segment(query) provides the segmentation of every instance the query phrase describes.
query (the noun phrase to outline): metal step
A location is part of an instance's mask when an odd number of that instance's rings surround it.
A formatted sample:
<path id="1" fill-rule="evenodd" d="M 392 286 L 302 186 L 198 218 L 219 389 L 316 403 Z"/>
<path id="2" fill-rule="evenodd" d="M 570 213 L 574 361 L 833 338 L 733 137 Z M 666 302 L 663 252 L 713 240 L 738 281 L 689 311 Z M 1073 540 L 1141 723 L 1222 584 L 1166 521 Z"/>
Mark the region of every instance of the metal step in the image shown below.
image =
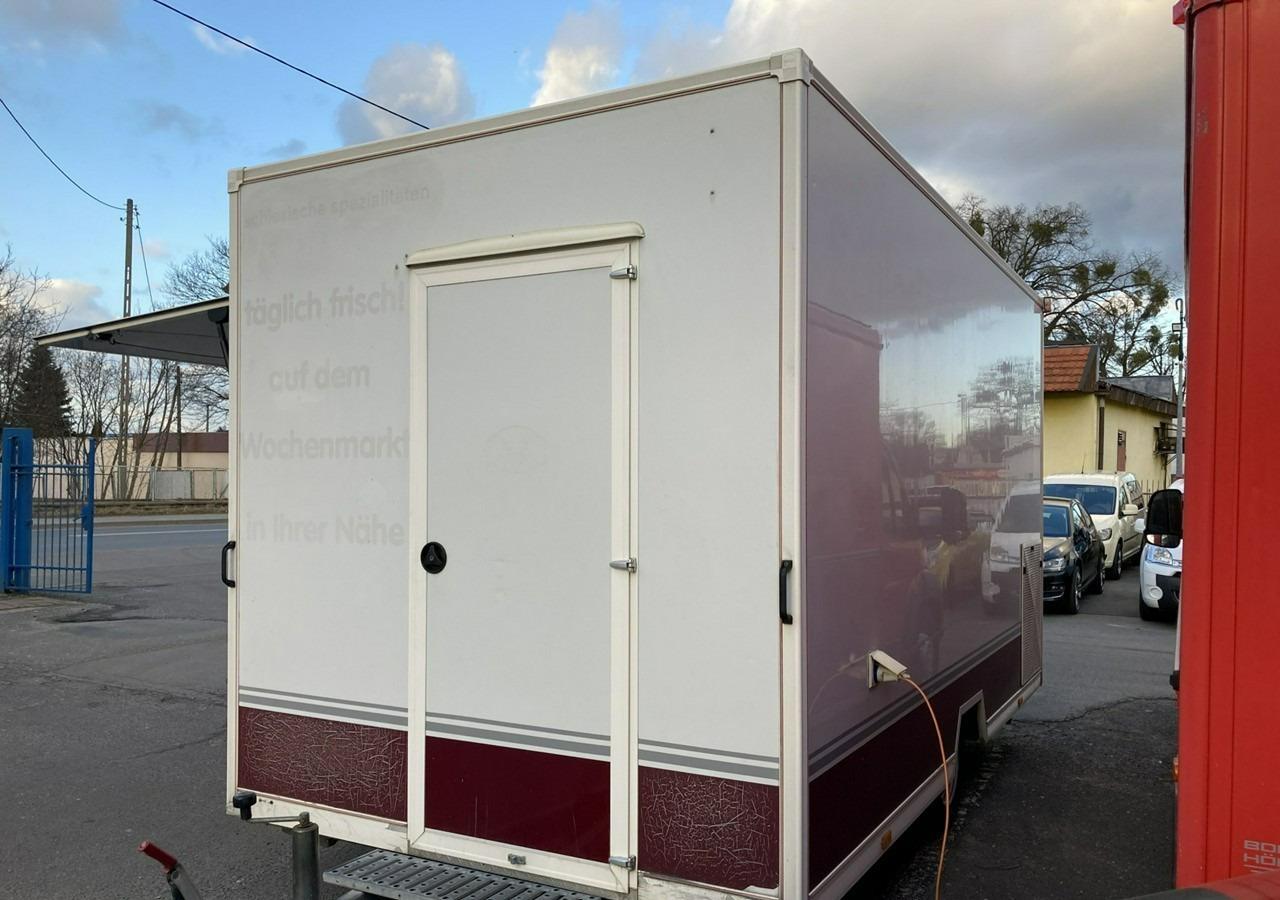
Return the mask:
<path id="1" fill-rule="evenodd" d="M 437 900 L 601 900 L 595 896 L 456 865 L 380 850 L 375 850 L 324 873 L 323 881 L 371 896 L 411 900 L 430 898 Z"/>

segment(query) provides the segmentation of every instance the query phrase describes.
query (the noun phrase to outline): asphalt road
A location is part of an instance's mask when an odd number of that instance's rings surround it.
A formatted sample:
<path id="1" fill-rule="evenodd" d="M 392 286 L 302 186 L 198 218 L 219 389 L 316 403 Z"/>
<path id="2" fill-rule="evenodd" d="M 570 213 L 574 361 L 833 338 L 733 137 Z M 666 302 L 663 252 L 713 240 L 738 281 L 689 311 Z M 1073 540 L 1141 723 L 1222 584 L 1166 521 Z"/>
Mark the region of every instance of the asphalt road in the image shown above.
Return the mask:
<path id="1" fill-rule="evenodd" d="M 1077 617 L 1046 611 L 1044 684 L 991 743 L 962 761 L 942 877 L 942 897 L 951 900 L 1119 900 L 1173 887 L 1174 793 L 1170 768 L 1177 744 L 1177 710 L 1169 682 L 1175 633 L 1173 622 L 1142 622 L 1138 616 L 1138 574 L 1136 566 L 1105 586 L 1102 596 L 1087 595 Z M 927 900 L 934 896 L 943 816 L 937 807 L 893 847 L 847 900 Z"/>
<path id="2" fill-rule="evenodd" d="M 206 518 L 169 524 L 159 524 L 140 522 L 131 517 L 125 520 L 109 518 L 98 520 L 95 525 L 96 563 L 108 561 L 119 562 L 128 558 L 114 556 L 121 551 L 148 550 L 178 547 L 189 548 L 219 547 L 227 541 L 227 526 Z"/>
<path id="3" fill-rule="evenodd" d="M 290 897 L 289 837 L 273 827 L 245 825 L 224 812 L 226 627 L 226 593 L 219 580 L 219 549 L 226 539 L 226 525 L 207 519 L 169 521 L 99 520 L 95 536 L 95 589 L 90 600 L 31 598 L 28 606 L 0 612 L 0 839 L 0 898 L 169 898 L 160 866 L 135 851 L 143 838 L 159 844 L 183 861 L 206 899 Z M 336 864 L 354 852 L 348 844 L 321 850 L 325 866 Z"/>
<path id="4" fill-rule="evenodd" d="M 90 599 L 32 599 L 24 606 L 0 610 L 0 847 L 0 896 L 56 899 L 168 897 L 159 866 L 135 851 L 145 837 L 173 852 L 189 868 L 205 898 L 282 898 L 290 895 L 288 837 L 277 829 L 243 824 L 224 812 L 226 615 L 218 558 L 227 533 L 219 522 L 199 519 L 154 523 L 103 519 L 98 525 L 95 592 Z M 1123 898 L 1170 886 L 1172 803 L 1169 764 L 1176 742 L 1176 713 L 1167 681 L 1173 642 L 1173 624 L 1141 622 L 1137 616 L 1137 570 L 1130 570 L 1101 597 L 1087 597 L 1081 616 L 1047 615 L 1045 622 L 1045 685 L 986 750 L 963 763 L 944 870 L 942 896 L 954 900 Z M 905 834 L 850 898 L 932 898 L 942 820 L 939 812 Z M 322 863 L 332 866 L 357 850 L 341 844 L 322 851 Z"/>

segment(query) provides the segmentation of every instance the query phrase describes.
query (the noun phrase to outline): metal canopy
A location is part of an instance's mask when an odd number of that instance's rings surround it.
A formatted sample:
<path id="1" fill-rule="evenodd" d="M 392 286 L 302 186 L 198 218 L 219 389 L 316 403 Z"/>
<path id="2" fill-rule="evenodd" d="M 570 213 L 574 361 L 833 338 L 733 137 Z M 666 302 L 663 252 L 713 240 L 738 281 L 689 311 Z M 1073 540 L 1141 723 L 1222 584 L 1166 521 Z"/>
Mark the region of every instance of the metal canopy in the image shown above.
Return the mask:
<path id="1" fill-rule="evenodd" d="M 215 299 L 39 337 L 36 342 L 40 346 L 67 348 L 129 356 L 162 359 L 227 367 L 227 332 L 230 312 L 228 297 Z"/>

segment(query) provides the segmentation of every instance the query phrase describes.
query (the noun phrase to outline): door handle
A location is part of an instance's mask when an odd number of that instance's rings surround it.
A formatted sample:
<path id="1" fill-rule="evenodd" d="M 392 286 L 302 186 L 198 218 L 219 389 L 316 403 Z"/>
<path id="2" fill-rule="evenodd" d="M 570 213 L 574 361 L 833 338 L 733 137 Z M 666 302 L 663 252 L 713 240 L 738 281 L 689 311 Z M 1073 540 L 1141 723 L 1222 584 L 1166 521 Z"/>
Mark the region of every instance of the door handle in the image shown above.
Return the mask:
<path id="1" fill-rule="evenodd" d="M 228 588 L 235 588 L 236 584 L 235 580 L 229 577 L 229 554 L 236 546 L 236 540 L 230 540 L 222 547 L 221 558 L 221 580 Z"/>
<path id="2" fill-rule="evenodd" d="M 779 612 L 782 623 L 789 625 L 793 623 L 793 617 L 789 610 L 788 593 L 788 576 L 793 567 L 793 560 L 782 560 L 780 565 L 779 580 Z"/>

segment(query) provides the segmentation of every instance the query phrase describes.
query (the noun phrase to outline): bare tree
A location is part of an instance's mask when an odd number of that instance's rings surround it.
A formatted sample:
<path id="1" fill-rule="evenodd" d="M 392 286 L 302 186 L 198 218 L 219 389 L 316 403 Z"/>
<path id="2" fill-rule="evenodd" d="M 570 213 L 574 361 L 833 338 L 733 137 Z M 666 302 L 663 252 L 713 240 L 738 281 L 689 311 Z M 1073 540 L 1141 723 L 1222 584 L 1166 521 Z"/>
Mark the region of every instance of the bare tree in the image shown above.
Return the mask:
<path id="1" fill-rule="evenodd" d="M 882 436 L 892 446 L 905 446 L 933 445 L 939 442 L 939 436 L 937 425 L 933 418 L 920 408 L 901 408 L 891 403 L 883 406 L 880 411 L 880 424 Z"/>
<path id="2" fill-rule="evenodd" d="M 85 459 L 89 437 L 101 441 L 96 458 L 104 477 L 99 495 L 119 499 L 141 499 L 144 474 L 157 467 L 169 449 L 176 416 L 176 400 L 173 387 L 176 362 L 138 358 L 131 359 L 129 410 L 129 432 L 133 437 L 129 443 L 121 442 L 115 432 L 120 416 L 121 358 L 87 351 L 65 350 L 58 356 L 73 402 L 72 437 L 60 453 L 68 461 Z"/>
<path id="3" fill-rule="evenodd" d="M 1161 258 L 1154 251 L 1119 253 L 1098 247 L 1091 236 L 1092 222 L 1088 213 L 1077 204 L 1036 206 L 1032 211 L 1025 206 L 990 206 L 985 199 L 969 193 L 956 206 L 958 212 L 1044 301 L 1044 340 L 1086 340 L 1121 324 L 1135 334 L 1150 324 L 1168 306 L 1170 273 Z M 1119 363 L 1126 358 L 1123 337 L 1114 343 L 1121 349 L 1108 355 Z M 1119 313 L 1129 317 L 1123 324 L 1116 319 Z"/>
<path id="4" fill-rule="evenodd" d="M 155 468 L 166 452 L 177 413 L 176 395 L 173 386 L 177 363 L 168 360 L 148 359 L 135 359 L 131 362 L 129 403 L 130 432 L 133 437 L 133 447 L 116 442 L 115 467 L 127 471 L 127 484 L 120 486 L 126 490 L 125 496 L 135 498 L 141 474 L 145 470 Z M 144 454 L 145 437 L 156 434 L 157 438 L 148 453 Z"/>
<path id="5" fill-rule="evenodd" d="M 229 245 L 226 238 L 208 237 L 208 249 L 191 253 L 181 261 L 170 266 L 160 285 L 160 291 L 166 299 L 165 306 L 183 305 L 210 300 L 227 294 L 229 289 Z M 190 418 L 217 426 L 225 426 L 228 406 L 228 379 L 225 367 L 191 364 L 184 364 L 182 405 L 184 420 Z"/>
<path id="6" fill-rule="evenodd" d="M 1073 319 L 1064 331 L 1068 340 L 1098 345 L 1101 371 L 1106 374 L 1124 376 L 1139 374 L 1170 374 L 1176 364 L 1176 342 L 1152 321 L 1164 306 L 1157 308 L 1153 299 L 1145 305 L 1127 296 L 1116 296 L 1109 301 L 1097 304 L 1089 316 Z"/>
<path id="7" fill-rule="evenodd" d="M 1039 426 L 1040 404 L 1042 385 L 1036 360 L 1020 357 L 1009 357 L 984 366 L 970 385 L 968 405 L 978 427 L 985 427 L 1011 436 L 1035 432 Z"/>
<path id="8" fill-rule="evenodd" d="M 120 379 L 120 364 L 118 358 L 104 354 L 77 350 L 64 350 L 59 352 L 57 359 L 67 380 L 69 392 L 73 398 L 73 409 L 72 432 L 101 439 L 118 420 L 118 391 Z"/>
<path id="9" fill-rule="evenodd" d="M 17 263 L 10 245 L 6 245 L 4 253 L 0 257 L 0 425 L 12 422 L 15 397 L 20 377 L 34 347 L 33 340 L 39 335 L 55 330 L 62 319 L 61 313 L 41 302 L 41 295 L 50 285 L 50 280 L 34 269 L 24 270 Z"/>
<path id="10" fill-rule="evenodd" d="M 1157 375 L 1173 375 L 1178 367 L 1178 362 L 1181 358 L 1181 342 L 1179 336 L 1167 332 L 1155 325 L 1150 325 L 1138 341 L 1133 353 L 1134 364 L 1131 371 L 1122 374 L 1145 371 Z"/>
<path id="11" fill-rule="evenodd" d="M 35 337 L 57 330 L 64 313 L 41 301 L 51 282 L 36 270 L 20 268 L 9 245 L 0 256 L 0 424 L 13 423 L 20 399 L 30 419 L 37 398 L 20 396 L 24 374 L 30 382 Z M 61 378 L 47 372 L 48 380 L 64 381 L 70 404 L 64 407 L 56 397 L 58 408 L 65 411 L 69 433 L 43 441 L 42 454 L 65 462 L 85 458 L 88 438 L 107 438 L 118 424 L 121 406 L 120 360 L 93 353 L 66 350 L 50 358 Z M 128 430 L 132 435 L 167 434 L 173 426 L 176 406 L 173 384 L 175 363 L 156 360 L 134 360 L 131 369 Z M 141 472 L 154 466 L 165 450 L 163 437 L 145 460 L 141 440 L 128 447 L 119 441 L 108 442 L 103 461 L 112 472 L 123 473 L 111 492 L 118 497 L 134 497 Z"/>
<path id="12" fill-rule="evenodd" d="M 118 358 L 99 353 L 75 350 L 55 350 L 54 358 L 64 376 L 71 401 L 70 436 L 45 444 L 44 449 L 49 460 L 66 464 L 82 463 L 88 455 L 90 439 L 101 441 L 118 422 L 118 392 L 120 380 L 120 364 Z"/>

